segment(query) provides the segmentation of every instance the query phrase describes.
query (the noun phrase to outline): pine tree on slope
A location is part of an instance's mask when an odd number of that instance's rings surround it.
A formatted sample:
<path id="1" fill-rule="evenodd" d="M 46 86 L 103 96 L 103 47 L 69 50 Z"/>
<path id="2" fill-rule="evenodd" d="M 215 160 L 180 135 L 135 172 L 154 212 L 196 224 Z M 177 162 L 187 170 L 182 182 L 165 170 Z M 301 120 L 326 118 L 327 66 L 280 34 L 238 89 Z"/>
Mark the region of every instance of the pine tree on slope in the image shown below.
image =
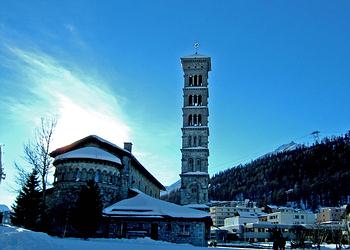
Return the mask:
<path id="1" fill-rule="evenodd" d="M 12 207 L 14 213 L 11 219 L 13 224 L 17 226 L 21 226 L 28 229 L 33 230 L 37 230 L 37 224 L 39 212 L 39 208 L 41 203 L 41 194 L 39 190 L 39 183 L 36 169 L 34 170 L 28 177 L 22 189 L 16 198 L 15 203 Z"/>

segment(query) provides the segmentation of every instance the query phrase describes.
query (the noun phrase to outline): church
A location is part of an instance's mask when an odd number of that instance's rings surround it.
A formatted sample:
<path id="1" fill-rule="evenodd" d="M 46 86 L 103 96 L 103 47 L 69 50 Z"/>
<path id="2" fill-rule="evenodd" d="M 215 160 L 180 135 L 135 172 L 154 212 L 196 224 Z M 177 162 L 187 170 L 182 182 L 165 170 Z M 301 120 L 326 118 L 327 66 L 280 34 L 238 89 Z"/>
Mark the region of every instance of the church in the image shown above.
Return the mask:
<path id="1" fill-rule="evenodd" d="M 132 143 L 126 142 L 122 148 L 96 135 L 91 135 L 51 152 L 50 156 L 54 158 L 53 164 L 55 168 L 53 187 L 48 194 L 50 206 L 60 212 L 60 208 L 67 208 L 77 200 L 82 187 L 92 180 L 98 185 L 101 196 L 103 209 L 103 225 L 101 225 L 100 235 L 114 238 L 151 237 L 152 239 L 168 241 L 176 243 L 188 243 L 199 246 L 206 246 L 210 227 L 212 223 L 209 213 L 199 210 L 207 210 L 209 177 L 208 172 L 208 159 L 209 155 L 208 144 L 209 129 L 208 124 L 208 73 L 211 69 L 211 57 L 196 54 L 180 58 L 184 74 L 184 83 L 183 94 L 184 98 L 182 136 L 182 152 L 180 200 L 181 205 L 175 204 L 160 200 L 160 191 L 165 190 L 164 186 L 144 167 L 132 153 Z"/>

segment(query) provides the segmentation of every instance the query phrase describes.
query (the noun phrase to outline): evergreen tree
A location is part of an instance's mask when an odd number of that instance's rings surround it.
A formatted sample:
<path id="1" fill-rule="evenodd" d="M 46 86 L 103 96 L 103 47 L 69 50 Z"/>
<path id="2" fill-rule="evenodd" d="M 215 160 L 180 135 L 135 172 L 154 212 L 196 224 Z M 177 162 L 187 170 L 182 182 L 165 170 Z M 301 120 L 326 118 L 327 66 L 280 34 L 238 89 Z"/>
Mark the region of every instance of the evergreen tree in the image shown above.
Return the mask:
<path id="1" fill-rule="evenodd" d="M 94 181 L 89 181 L 86 186 L 83 187 L 80 193 L 76 206 L 73 218 L 73 223 L 74 228 L 78 231 L 78 233 L 82 238 L 86 239 L 90 237 L 94 236 L 99 227 L 101 221 L 102 213 L 102 207 L 100 193 L 99 189 L 97 185 Z"/>
<path id="2" fill-rule="evenodd" d="M 14 213 L 11 219 L 13 224 L 17 226 L 21 226 L 28 229 L 33 230 L 37 230 L 37 225 L 39 213 L 39 209 L 41 204 L 41 194 L 39 190 L 39 183 L 36 169 L 34 170 L 28 177 L 25 183 L 16 199 L 15 203 L 12 207 Z"/>

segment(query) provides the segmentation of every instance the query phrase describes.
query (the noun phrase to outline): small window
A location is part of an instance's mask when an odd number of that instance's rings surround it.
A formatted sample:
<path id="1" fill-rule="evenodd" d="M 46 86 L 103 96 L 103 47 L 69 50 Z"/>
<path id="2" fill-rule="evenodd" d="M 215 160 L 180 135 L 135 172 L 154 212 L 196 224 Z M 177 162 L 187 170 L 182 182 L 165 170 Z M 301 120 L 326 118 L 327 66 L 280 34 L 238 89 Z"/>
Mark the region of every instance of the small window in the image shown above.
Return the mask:
<path id="1" fill-rule="evenodd" d="M 202 122 L 202 116 L 200 115 L 198 115 L 198 125 L 201 126 Z"/>
<path id="2" fill-rule="evenodd" d="M 202 106 L 202 97 L 200 94 L 198 97 L 198 106 Z"/>
<path id="3" fill-rule="evenodd" d="M 191 75 L 189 78 L 189 86 L 193 86 L 193 77 Z"/>
<path id="4" fill-rule="evenodd" d="M 192 138 L 190 135 L 188 138 L 188 146 L 191 147 L 192 145 Z"/>

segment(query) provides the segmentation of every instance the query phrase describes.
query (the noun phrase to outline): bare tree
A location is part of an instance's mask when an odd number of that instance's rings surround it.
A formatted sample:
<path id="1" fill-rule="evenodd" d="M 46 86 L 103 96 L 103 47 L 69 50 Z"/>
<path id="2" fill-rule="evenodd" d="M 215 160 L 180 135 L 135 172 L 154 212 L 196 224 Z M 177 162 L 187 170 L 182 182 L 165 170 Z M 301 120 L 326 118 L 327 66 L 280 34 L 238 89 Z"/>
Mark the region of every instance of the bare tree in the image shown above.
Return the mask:
<path id="1" fill-rule="evenodd" d="M 50 145 L 51 145 L 54 131 L 57 124 L 57 120 L 54 116 L 49 118 L 41 118 L 41 122 L 40 127 L 37 128 L 35 132 L 35 139 L 29 142 L 24 145 L 24 157 L 28 164 L 38 172 L 40 177 L 41 186 L 43 203 L 45 204 L 46 198 L 46 192 L 48 179 L 48 175 L 52 166 L 52 160 L 49 155 Z"/>

